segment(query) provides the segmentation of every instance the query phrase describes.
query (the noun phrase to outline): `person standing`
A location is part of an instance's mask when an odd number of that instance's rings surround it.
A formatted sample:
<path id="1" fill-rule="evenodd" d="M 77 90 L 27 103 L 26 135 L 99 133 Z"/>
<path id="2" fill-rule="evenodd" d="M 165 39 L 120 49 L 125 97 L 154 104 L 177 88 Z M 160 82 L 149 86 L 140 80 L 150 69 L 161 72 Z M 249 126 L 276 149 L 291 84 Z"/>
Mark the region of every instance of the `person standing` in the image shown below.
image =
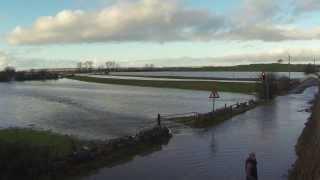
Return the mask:
<path id="1" fill-rule="evenodd" d="M 248 158 L 247 159 L 245 164 L 246 180 L 258 180 L 257 166 L 257 162 L 256 158 L 255 153 L 250 153 Z"/>

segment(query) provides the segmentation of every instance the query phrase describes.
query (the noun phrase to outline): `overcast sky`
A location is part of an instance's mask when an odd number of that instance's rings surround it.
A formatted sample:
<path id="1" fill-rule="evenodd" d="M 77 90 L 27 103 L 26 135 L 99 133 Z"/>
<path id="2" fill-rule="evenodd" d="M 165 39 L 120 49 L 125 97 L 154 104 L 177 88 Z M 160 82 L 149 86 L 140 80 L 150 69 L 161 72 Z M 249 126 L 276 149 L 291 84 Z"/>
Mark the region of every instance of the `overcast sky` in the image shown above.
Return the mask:
<path id="1" fill-rule="evenodd" d="M 110 60 L 117 61 L 123 66 L 141 66 L 146 63 L 152 63 L 158 66 L 186 66 L 227 65 L 273 62 L 281 58 L 286 60 L 288 53 L 292 55 L 296 63 L 311 62 L 314 56 L 320 56 L 320 0 L 193 0 L 45 0 L 30 0 L 26 1 L 16 0 L 2 0 L 0 7 L 0 67 L 8 65 L 24 68 L 75 67 L 77 61 L 92 60 L 98 65 Z"/>

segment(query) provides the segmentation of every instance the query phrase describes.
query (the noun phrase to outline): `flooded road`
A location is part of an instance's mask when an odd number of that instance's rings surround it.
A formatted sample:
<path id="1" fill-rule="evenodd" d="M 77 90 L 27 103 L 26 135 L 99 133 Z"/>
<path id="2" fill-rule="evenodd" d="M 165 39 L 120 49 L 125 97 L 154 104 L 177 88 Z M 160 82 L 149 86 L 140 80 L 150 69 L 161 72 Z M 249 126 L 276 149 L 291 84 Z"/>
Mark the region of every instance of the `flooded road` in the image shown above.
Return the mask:
<path id="1" fill-rule="evenodd" d="M 210 129 L 196 131 L 188 129 L 175 134 L 169 144 L 160 151 L 144 156 L 139 156 L 130 162 L 110 168 L 101 169 L 94 175 L 82 179 L 85 180 L 103 180 L 107 179 L 128 180 L 138 180 L 142 179 L 151 180 L 162 180 L 166 179 L 183 180 L 208 179 L 227 180 L 244 180 L 244 162 L 249 152 L 253 151 L 257 153 L 259 180 L 277 180 L 286 179 L 286 175 L 291 165 L 295 160 L 295 156 L 294 147 L 307 119 L 310 114 L 301 110 L 308 108 L 310 106 L 308 103 L 314 96 L 318 88 L 309 88 L 302 94 L 279 97 L 273 102 L 267 105 L 262 106 L 235 117 L 231 120 Z"/>
<path id="2" fill-rule="evenodd" d="M 56 81 L 34 82 L 0 83 L 0 128 L 15 127 L 33 127 L 39 129 L 49 129 L 59 133 L 75 135 L 82 138 L 97 139 L 101 139 L 112 138 L 136 133 L 140 129 L 155 122 L 155 118 L 158 113 L 164 114 L 194 112 L 209 112 L 212 106 L 210 101 L 208 100 L 209 92 L 174 89 L 125 86 L 88 83 L 77 81 L 64 79 Z M 217 102 L 217 106 L 224 106 L 224 104 L 232 104 L 250 99 L 253 96 L 231 93 L 221 93 L 221 98 Z"/>

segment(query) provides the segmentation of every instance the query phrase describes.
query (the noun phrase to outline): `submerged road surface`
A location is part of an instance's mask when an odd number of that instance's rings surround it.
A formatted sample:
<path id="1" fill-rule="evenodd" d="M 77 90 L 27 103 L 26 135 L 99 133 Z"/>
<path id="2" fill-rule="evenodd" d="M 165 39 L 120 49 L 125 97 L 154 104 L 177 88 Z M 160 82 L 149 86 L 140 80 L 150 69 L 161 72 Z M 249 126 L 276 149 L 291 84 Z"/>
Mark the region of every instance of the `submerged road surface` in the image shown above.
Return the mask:
<path id="1" fill-rule="evenodd" d="M 310 114 L 304 111 L 300 111 L 310 107 L 308 103 L 314 96 L 318 89 L 313 87 L 308 89 L 302 94 L 279 97 L 273 102 L 267 105 L 262 106 L 238 116 L 218 126 L 209 129 L 196 131 L 190 131 L 190 129 L 183 130 L 173 136 L 169 144 L 160 151 L 144 156 L 136 157 L 133 161 L 110 168 L 101 169 L 94 175 L 82 179 L 85 180 L 103 180 L 107 179 L 128 180 L 193 180 L 201 179 L 206 180 L 244 180 L 244 162 L 249 152 L 253 151 L 257 153 L 259 176 L 259 180 L 275 180 L 286 179 L 286 175 L 289 169 L 295 160 L 295 156 L 294 147 L 307 119 Z"/>

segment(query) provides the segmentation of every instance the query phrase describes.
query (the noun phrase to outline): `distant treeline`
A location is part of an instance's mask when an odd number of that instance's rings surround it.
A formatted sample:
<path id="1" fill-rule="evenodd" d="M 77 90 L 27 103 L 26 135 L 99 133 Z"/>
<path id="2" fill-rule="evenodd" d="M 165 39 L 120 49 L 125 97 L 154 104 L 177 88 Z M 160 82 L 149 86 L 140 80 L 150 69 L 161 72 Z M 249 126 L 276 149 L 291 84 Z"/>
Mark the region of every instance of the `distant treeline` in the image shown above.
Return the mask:
<path id="1" fill-rule="evenodd" d="M 10 67 L 8 67 L 3 70 L 4 71 L 0 71 L 0 82 L 20 81 L 42 80 L 52 80 L 60 78 L 58 77 L 60 76 L 56 73 L 54 73 L 42 70 L 43 71 L 15 71 L 15 69 Z"/>
<path id="2" fill-rule="evenodd" d="M 311 66 L 311 64 L 290 64 L 292 65 L 287 64 L 274 63 L 270 64 L 252 64 L 248 65 L 226 66 L 216 66 L 194 67 L 167 67 L 139 68 L 121 68 L 121 71 L 137 71 L 135 72 L 142 71 L 236 71 L 255 72 L 259 72 L 263 71 L 268 72 L 290 72 L 288 71 L 295 72 L 305 72 L 307 68 Z M 319 69 L 320 65 L 317 65 L 315 69 Z"/>

